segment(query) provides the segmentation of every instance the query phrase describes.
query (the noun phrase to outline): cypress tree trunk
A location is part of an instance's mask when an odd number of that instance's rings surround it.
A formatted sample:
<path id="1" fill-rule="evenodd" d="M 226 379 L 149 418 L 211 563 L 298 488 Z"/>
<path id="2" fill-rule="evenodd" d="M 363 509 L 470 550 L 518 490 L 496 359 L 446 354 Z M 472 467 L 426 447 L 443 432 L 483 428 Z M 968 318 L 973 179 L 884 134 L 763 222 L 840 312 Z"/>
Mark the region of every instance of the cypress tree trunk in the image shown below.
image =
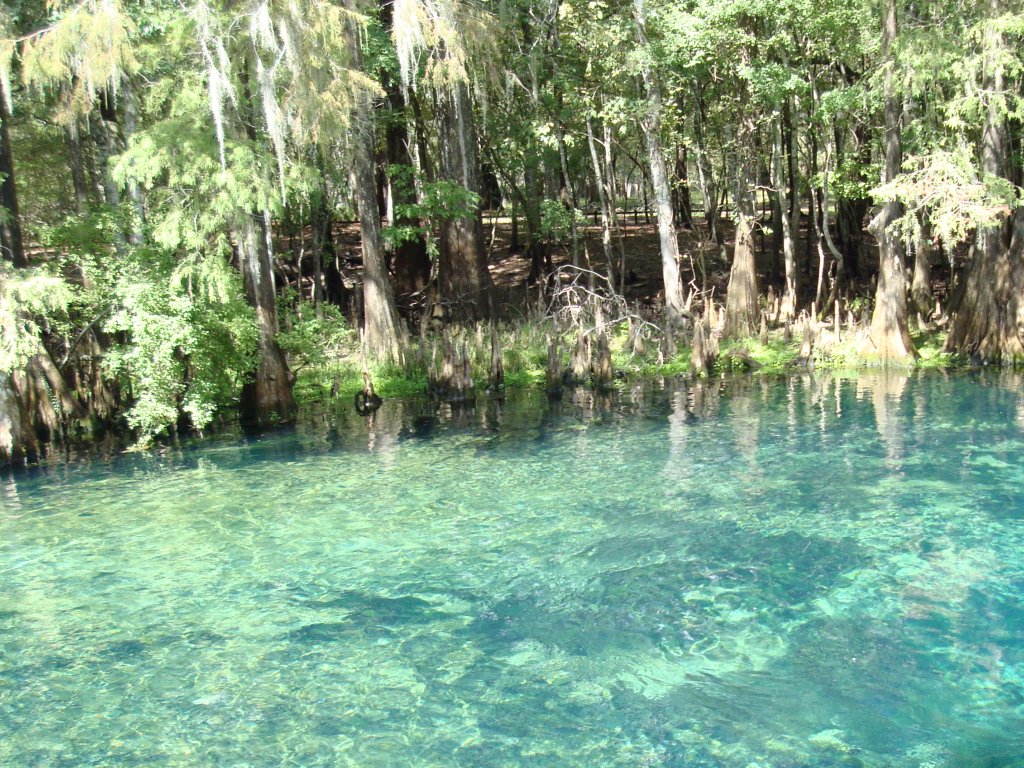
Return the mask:
<path id="1" fill-rule="evenodd" d="M 641 122 L 648 154 L 652 185 L 655 198 L 665 299 L 666 318 L 670 328 L 682 326 L 684 305 L 678 265 L 679 255 L 671 193 L 669 186 L 668 172 L 660 137 L 662 100 L 660 88 L 650 67 L 645 65 L 642 72 L 643 83 L 646 91 L 646 113 Z M 634 0 L 634 17 L 638 42 L 643 48 L 647 46 L 644 0 Z"/>
<path id="2" fill-rule="evenodd" d="M 493 285 L 486 262 L 486 248 L 483 233 L 480 205 L 465 215 L 442 220 L 439 248 L 437 303 L 441 306 L 443 316 L 460 321 L 472 322 L 493 317 Z M 480 194 L 479 172 L 477 164 L 477 141 L 468 87 L 461 81 L 435 94 L 439 132 L 440 176 L 475 193 Z"/>
<path id="3" fill-rule="evenodd" d="M 371 120 L 372 103 L 369 93 L 362 92 L 357 96 L 353 124 L 352 140 L 355 193 L 360 223 L 361 247 L 363 258 L 363 320 L 364 338 L 369 354 L 376 359 L 401 365 L 400 322 L 386 268 L 374 158 L 374 138 Z M 354 65 L 360 71 L 363 67 L 362 53 L 357 30 L 352 29 L 349 43 Z"/>
<path id="4" fill-rule="evenodd" d="M 14 384 L 14 376 L 7 374 L 0 374 L 0 466 L 11 462 L 24 461 L 31 461 L 38 457 L 40 449 L 29 415 L 23 405 Z"/>
<path id="5" fill-rule="evenodd" d="M 0 463 L 22 460 L 34 460 L 42 454 L 43 447 L 48 443 L 67 439 L 69 425 L 84 421 L 90 414 L 72 392 L 41 340 L 37 340 L 35 352 L 20 369 L 7 372 L 0 372 Z M 4 287 L 4 271 L 0 268 L 0 316 L 12 313 L 19 314 L 19 308 L 6 305 Z"/>
<path id="6" fill-rule="evenodd" d="M 388 165 L 416 166 L 410 151 L 408 123 L 404 116 L 408 113 L 406 101 L 401 88 L 385 67 L 381 72 L 380 78 L 385 88 L 389 114 L 386 126 L 386 152 Z M 430 277 L 430 264 L 425 237 L 418 235 L 403 242 L 394 250 L 392 263 L 394 273 L 395 291 L 400 294 L 411 294 L 424 289 Z M 409 205 L 416 202 L 415 188 L 390 183 L 393 204 Z M 390 34 L 393 27 L 393 3 L 380 3 L 379 14 L 383 28 Z M 392 225 L 418 225 L 419 221 L 412 221 L 396 213 Z"/>
<path id="7" fill-rule="evenodd" d="M 886 363 L 911 363 L 916 356 L 908 328 L 906 280 L 904 270 L 904 249 L 902 241 L 893 231 L 892 224 L 903 215 L 903 206 L 900 202 L 892 201 L 886 203 L 868 228 L 879 241 L 879 274 L 869 336 L 862 353 Z M 893 90 L 893 63 L 890 53 L 897 31 L 897 22 L 895 0 L 887 0 L 883 22 L 882 53 L 887 69 L 885 77 L 885 132 L 884 143 L 885 165 L 885 181 L 890 181 L 900 173 L 902 162 L 902 150 L 900 120 L 901 105 Z"/>
<path id="8" fill-rule="evenodd" d="M 400 324 L 384 261 L 384 251 L 376 189 L 373 156 L 373 137 L 367 114 L 362 111 L 370 109 L 369 95 L 360 96 L 360 114 L 356 115 L 353 137 L 353 161 L 363 260 L 363 278 L 364 336 L 370 354 L 378 360 L 401 364 L 402 356 L 399 334 Z"/>
<path id="9" fill-rule="evenodd" d="M 251 306 L 255 309 L 258 329 L 258 366 L 251 380 L 242 388 L 241 417 L 244 422 L 259 424 L 294 418 L 295 404 L 292 395 L 292 375 L 275 337 L 279 331 L 272 261 L 262 216 L 242 213 L 237 216 L 235 236 L 246 295 Z"/>
<path id="10" fill-rule="evenodd" d="M 69 425 L 84 421 L 89 414 L 72 393 L 44 347 L 40 344 L 39 350 L 27 363 L 23 369 L 7 374 L 0 373 L 0 464 L 20 460 L 33 461 L 41 456 L 46 445 L 52 442 L 67 442 Z"/>
<path id="11" fill-rule="evenodd" d="M 123 113 L 123 125 L 122 138 L 123 146 L 127 147 L 128 142 L 138 129 L 138 104 L 135 92 L 135 86 L 130 78 L 124 78 L 121 89 L 121 97 Z M 132 181 L 128 184 L 126 189 L 134 216 L 129 227 L 129 242 L 134 245 L 140 245 L 144 242 L 143 226 L 145 219 L 145 212 L 142 191 L 136 182 Z"/>
<path id="12" fill-rule="evenodd" d="M 1012 216 L 1000 215 L 996 223 L 980 232 L 981 244 L 963 276 L 964 286 L 954 312 L 946 345 L 947 351 L 968 355 L 981 363 L 1009 365 L 1024 362 L 1024 209 L 1017 208 Z M 983 90 L 988 100 L 982 144 L 982 167 L 986 173 L 1005 178 L 1013 178 L 1009 159 L 1009 133 L 1005 115 L 1005 76 L 1002 63 L 1006 41 L 999 31 L 991 29 L 986 34 L 986 74 Z M 994 0 L 988 5 L 991 18 L 997 18 L 1002 12 L 1002 3 Z"/>
<path id="13" fill-rule="evenodd" d="M 424 236 L 418 235 L 412 239 L 402 242 L 395 250 L 393 258 L 396 291 L 401 294 L 409 294 L 422 290 L 430 279 L 430 261 Z M 403 123 L 392 122 L 388 129 L 387 146 L 389 164 L 397 164 L 414 167 L 412 159 L 408 152 L 408 135 Z M 415 189 L 392 184 L 392 194 L 396 204 L 408 205 L 415 202 Z M 394 93 L 389 92 L 389 97 L 395 95 L 398 100 L 392 102 L 392 108 L 400 113 L 404 111 L 404 103 L 397 88 Z M 396 213 L 394 225 L 418 225 L 419 221 L 413 221 Z"/>
<path id="14" fill-rule="evenodd" d="M 102 185 L 104 201 L 110 206 L 116 208 L 121 204 L 121 191 L 110 175 L 110 163 L 113 157 L 121 153 L 125 146 L 116 108 L 111 95 L 105 92 L 98 100 L 96 113 L 90 123 L 94 141 L 97 149 L 100 179 Z"/>
<path id="15" fill-rule="evenodd" d="M 419 98 L 414 90 L 408 90 L 406 93 L 412 113 L 412 124 L 415 136 L 415 153 L 411 151 L 414 167 L 422 173 L 423 178 L 427 181 L 435 181 L 434 165 L 430 155 L 427 131 Z"/>
<path id="16" fill-rule="evenodd" d="M 841 198 L 836 201 L 836 227 L 839 248 L 843 255 L 843 263 L 847 279 L 854 282 L 859 275 L 864 227 L 863 220 L 869 208 L 869 200 L 862 198 Z M 850 132 L 854 145 L 860 148 L 854 166 L 860 169 L 856 181 L 867 182 L 864 169 L 868 168 L 871 162 L 870 153 L 871 142 L 867 140 L 865 129 L 861 126 L 857 126 Z M 842 131 L 836 130 L 835 135 L 836 156 L 835 167 L 842 167 L 847 152 L 846 147 L 848 143 Z"/>
<path id="17" fill-rule="evenodd" d="M 619 220 L 617 211 L 618 189 L 613 152 L 613 140 L 611 126 L 606 122 L 604 126 L 604 139 L 606 179 L 608 184 L 609 210 L 611 218 L 611 223 L 617 239 L 619 256 L 619 294 L 625 294 L 626 271 L 625 266 L 625 248 L 623 232 Z"/>
<path id="18" fill-rule="evenodd" d="M 800 199 L 799 146 L 799 111 L 798 102 L 794 97 L 786 102 L 783 116 L 784 122 L 784 136 L 788 143 L 788 152 L 786 156 L 790 191 L 789 197 L 790 207 L 788 214 L 790 218 L 790 229 L 794 239 L 798 241 L 799 237 L 801 216 Z"/>
<path id="19" fill-rule="evenodd" d="M 785 286 L 782 294 L 781 313 L 783 319 L 788 320 L 795 316 L 797 304 L 796 285 L 796 259 L 794 238 L 789 215 L 789 205 L 786 181 L 783 173 L 782 110 L 778 107 L 772 125 L 773 145 L 772 168 L 772 183 L 778 198 L 778 216 L 783 244 Z"/>
<path id="20" fill-rule="evenodd" d="M 41 444 L 58 430 L 62 421 L 56 408 L 66 402 L 76 415 L 82 414 L 59 375 L 48 390 L 45 373 L 57 373 L 45 349 L 40 348 L 39 353 L 21 370 L 0 373 L 0 463 L 21 460 L 33 460 L 39 456 Z M 22 236 L 11 141 L 9 130 L 10 114 L 7 108 L 7 97 L 0 83 L 0 174 L 4 175 L 0 187 L 0 204 L 5 210 L 0 227 L 0 246 L 3 260 L 10 262 L 16 268 L 28 267 Z M 17 307 L 6 306 L 4 295 L 4 269 L 0 266 L 0 315 L 18 312 Z M 50 366 L 43 368 L 43 355 Z M 54 392 L 52 400 L 49 389 Z"/>
<path id="21" fill-rule="evenodd" d="M 124 198 L 122 192 L 126 191 L 133 216 L 126 233 L 119 230 L 115 235 L 115 244 L 120 251 L 128 244 L 139 245 L 144 241 L 142 226 L 144 219 L 144 210 L 141 189 L 133 181 L 124 189 L 115 182 L 110 172 L 111 161 L 126 149 L 128 140 L 137 128 L 137 105 L 131 80 L 126 77 L 122 83 L 122 90 L 119 103 L 115 103 L 113 95 L 105 91 L 98 101 L 97 116 L 91 123 L 93 138 L 97 150 L 104 201 L 113 208 L 120 207 Z"/>
<path id="22" fill-rule="evenodd" d="M 105 381 L 98 361 L 102 353 L 97 342 L 98 334 L 94 331 L 92 336 L 95 349 L 84 366 L 69 368 L 69 380 L 55 363 L 46 343 L 61 343 L 59 337 L 46 338 L 46 333 L 36 341 L 36 350 L 21 370 L 0 374 L 0 462 L 15 460 L 33 460 L 41 455 L 43 447 L 50 442 L 67 441 L 70 426 L 109 415 L 105 410 L 117 401 L 116 386 Z M 0 203 L 7 211 L 0 232 L 3 254 L 17 269 L 29 266 L 23 244 L 9 130 L 9 114 L 0 84 L 0 171 L 4 176 L 0 189 Z M 0 307 L 0 314 L 21 311 L 16 307 Z M 0 274 L 0 304 L 3 303 L 3 276 Z"/>
<path id="23" fill-rule="evenodd" d="M 540 205 L 543 194 L 543 181 L 539 166 L 543 162 L 541 158 L 526 160 L 524 174 L 525 194 L 522 200 L 527 232 L 527 249 L 526 256 L 530 262 L 530 269 L 527 279 L 528 285 L 534 285 L 544 275 L 553 272 L 553 265 L 549 247 L 545 242 L 541 229 L 542 218 Z M 530 65 L 530 94 L 531 108 L 537 110 L 540 106 L 540 86 L 536 65 Z M 528 25 L 524 25 L 524 30 L 528 30 Z"/>
<path id="24" fill-rule="evenodd" d="M 737 211 L 737 218 L 733 261 L 727 290 L 723 336 L 734 338 L 744 338 L 754 335 L 758 330 L 758 292 L 755 254 L 754 231 L 757 213 L 754 195 L 756 179 L 756 157 L 754 143 L 757 129 L 752 116 L 748 113 L 741 117 L 737 140 L 737 155 L 734 176 L 734 193 Z"/>
<path id="25" fill-rule="evenodd" d="M 533 285 L 544 275 L 554 271 L 551 256 L 541 232 L 542 221 L 540 203 L 542 192 L 542 181 L 537 169 L 533 164 L 528 164 L 525 173 L 525 195 L 523 201 L 523 209 L 526 225 L 527 247 L 526 255 L 531 265 L 527 280 L 528 284 Z"/>
<path id="26" fill-rule="evenodd" d="M 580 241 L 576 216 L 576 201 L 574 188 L 569 173 L 566 145 L 564 138 L 564 129 L 560 122 L 556 125 L 556 139 L 558 147 L 561 181 L 559 193 L 559 197 L 569 214 L 570 226 L 570 234 L 572 246 L 572 263 L 574 267 L 579 267 L 580 263 L 579 254 L 579 247 Z M 590 267 L 589 262 L 586 267 Z"/>
<path id="27" fill-rule="evenodd" d="M 769 284 L 785 283 L 785 274 L 783 254 L 783 243 L 781 219 L 785 214 L 779 202 L 779 196 L 772 187 L 768 194 L 769 198 L 771 222 L 771 258 L 767 275 Z"/>

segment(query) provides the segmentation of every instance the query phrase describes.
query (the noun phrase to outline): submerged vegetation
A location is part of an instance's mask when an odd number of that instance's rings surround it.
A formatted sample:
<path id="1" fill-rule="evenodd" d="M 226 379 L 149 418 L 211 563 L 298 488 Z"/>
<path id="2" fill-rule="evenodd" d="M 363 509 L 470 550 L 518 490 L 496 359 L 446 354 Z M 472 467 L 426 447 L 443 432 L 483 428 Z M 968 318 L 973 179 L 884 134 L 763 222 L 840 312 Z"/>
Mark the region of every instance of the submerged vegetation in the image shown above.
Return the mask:
<path id="1" fill-rule="evenodd" d="M 651 382 L 610 397 L 584 389 L 553 403 L 542 396 L 483 401 L 475 408 L 437 408 L 423 400 L 388 400 L 368 419 L 346 406 L 319 409 L 290 428 L 248 439 L 227 435 L 65 468 L 50 466 L 0 482 L 0 583 L 0 765 L 132 765 L 360 767 L 586 768 L 982 768 L 1018 766 L 1024 746 L 1021 718 L 1024 551 L 1024 375 L 1000 370 L 948 376 L 889 371 Z"/>
<path id="2" fill-rule="evenodd" d="M 767 2 L 646 0 L 444 0 L 142 3 L 123 0 L 25 1 L 0 13 L 0 461 L 37 458 L 51 442 L 72 442 L 103 431 L 124 431 L 142 444 L 168 431 L 200 430 L 228 415 L 256 425 L 289 422 L 303 401 L 425 393 L 450 402 L 532 385 L 556 395 L 563 386 L 616 387 L 625 378 L 863 366 L 1016 365 L 1024 360 L 1023 9 L 1009 0 L 972 4 L 888 0 Z"/>

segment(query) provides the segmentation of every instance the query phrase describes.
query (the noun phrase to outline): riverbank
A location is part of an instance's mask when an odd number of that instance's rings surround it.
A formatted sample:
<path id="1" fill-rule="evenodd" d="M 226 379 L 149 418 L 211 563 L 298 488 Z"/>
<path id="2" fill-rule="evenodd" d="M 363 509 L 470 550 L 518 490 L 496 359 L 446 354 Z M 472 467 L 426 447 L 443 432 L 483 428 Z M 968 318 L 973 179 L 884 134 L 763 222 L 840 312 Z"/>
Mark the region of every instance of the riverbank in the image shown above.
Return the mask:
<path id="1" fill-rule="evenodd" d="M 655 326 L 632 320 L 608 326 L 607 333 L 613 377 L 608 386 L 599 388 L 610 394 L 665 379 L 695 380 L 777 376 L 812 371 L 841 371 L 846 375 L 878 369 L 863 353 L 865 330 L 843 327 L 836 339 L 834 326 L 818 324 L 808 357 L 804 333 L 782 327 L 768 332 L 765 339 L 716 342 L 712 332 L 710 346 L 718 349 L 708 370 L 694 370 L 692 346 L 681 346 L 666 357 L 665 341 Z M 571 366 L 577 333 L 556 334 L 550 322 L 521 322 L 497 327 L 503 370 L 501 391 L 488 391 L 492 349 L 490 337 L 481 326 L 456 336 L 455 344 L 467 352 L 473 386 L 463 397 L 464 405 L 496 396 L 544 396 L 548 387 L 549 339 L 560 337 L 559 356 L 564 373 L 565 396 L 595 388 L 589 374 L 574 375 Z M 302 420 L 304 414 L 349 411 L 357 418 L 353 404 L 363 389 L 362 363 L 351 337 L 340 342 L 336 334 L 323 344 L 309 344 L 293 353 L 297 377 L 294 390 Z M 202 432 L 191 430 L 187 424 L 143 442 L 125 426 L 95 435 L 70 435 L 64 445 L 50 444 L 42 454 L 14 464 L 0 465 L 1 469 L 107 458 L 127 450 L 160 452 L 196 438 L 245 435 L 237 423 L 237 413 L 226 409 Z M 427 409 L 446 403 L 446 398 L 431 390 L 431 380 L 439 365 L 443 337 L 410 340 L 404 366 L 369 365 L 375 392 L 386 401 L 419 399 Z M 971 370 L 969 364 L 942 351 L 945 333 L 935 330 L 918 330 L 912 335 L 920 356 L 915 366 L 898 370 Z"/>
<path id="2" fill-rule="evenodd" d="M 878 363 L 865 353 L 866 331 L 858 328 L 841 328 L 837 336 L 834 326 L 820 325 L 813 330 L 815 340 L 809 343 L 796 329 L 776 328 L 761 338 L 711 343 L 718 350 L 711 355 L 709 368 L 696 370 L 693 346 L 679 346 L 667 356 L 663 338 L 640 335 L 624 322 L 608 333 L 614 379 L 611 384 L 612 389 L 643 379 L 665 377 L 717 377 L 732 374 L 776 375 L 809 370 L 853 370 L 878 368 Z M 499 335 L 504 373 L 503 390 L 509 392 L 546 390 L 550 340 L 557 337 L 549 326 L 521 324 L 500 328 Z M 354 352 L 328 360 L 310 361 L 299 368 L 295 388 L 296 399 L 304 406 L 336 399 L 352 401 L 364 388 L 361 360 Z M 438 338 L 410 342 L 404 366 L 369 366 L 376 394 L 383 398 L 424 396 L 429 393 L 432 357 L 436 361 L 441 342 Z M 943 351 L 946 333 L 936 329 L 919 329 L 911 333 L 919 356 L 915 364 L 905 370 L 970 369 L 969 362 Z M 491 349 L 489 337 L 480 330 L 464 335 L 476 394 L 485 394 L 490 373 Z M 559 347 L 563 370 L 570 371 L 573 338 L 561 340 Z M 577 377 L 576 384 L 590 385 L 589 376 Z"/>

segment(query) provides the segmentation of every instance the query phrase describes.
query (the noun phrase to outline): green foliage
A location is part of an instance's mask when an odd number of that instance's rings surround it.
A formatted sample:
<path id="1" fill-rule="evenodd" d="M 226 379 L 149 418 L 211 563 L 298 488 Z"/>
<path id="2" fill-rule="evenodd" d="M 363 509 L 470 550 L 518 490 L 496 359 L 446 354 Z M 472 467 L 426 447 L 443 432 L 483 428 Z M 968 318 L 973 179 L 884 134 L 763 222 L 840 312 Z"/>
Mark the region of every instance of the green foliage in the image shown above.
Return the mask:
<path id="1" fill-rule="evenodd" d="M 101 93 L 117 94 L 122 76 L 136 68 L 134 40 L 137 25 L 118 0 L 83 0 L 72 4 L 54 2 L 48 6 L 54 17 L 48 25 L 16 38 L 8 17 L 0 25 L 0 80 L 8 100 L 8 108 L 13 112 L 10 101 L 12 64 L 15 58 L 19 59 L 22 81 L 34 87 L 63 91 L 59 115 L 62 120 L 69 122 L 78 114 L 88 113 Z"/>
<path id="2" fill-rule="evenodd" d="M 114 346 L 106 361 L 110 370 L 129 384 L 136 398 L 128 415 L 129 424 L 138 431 L 143 441 L 177 422 L 180 412 L 188 416 L 193 426 L 200 429 L 210 422 L 217 410 L 235 404 L 245 376 L 255 365 L 257 335 L 253 313 L 243 297 L 238 276 L 209 262 L 203 265 L 213 273 L 208 285 L 187 287 L 174 280 L 175 264 L 164 252 L 141 250 L 102 277 L 110 282 L 115 306 L 103 329 L 126 336 L 128 342 Z M 234 289 L 222 294 L 225 283 Z"/>
<path id="3" fill-rule="evenodd" d="M 23 368 L 29 359 L 38 352 L 44 327 L 63 329 L 68 328 L 68 310 L 75 297 L 75 289 L 66 283 L 52 267 L 46 266 L 33 269 L 12 270 L 6 261 L 0 260 L 0 374 L 8 374 Z"/>
<path id="4" fill-rule="evenodd" d="M 390 247 L 394 248 L 405 242 L 424 238 L 428 245 L 428 251 L 432 257 L 436 256 L 436 244 L 429 235 L 445 220 L 468 218 L 475 216 L 480 204 L 480 196 L 455 182 L 445 179 L 429 182 L 420 177 L 419 184 L 421 193 L 420 200 L 414 203 L 395 203 L 395 214 L 398 222 L 384 228 L 383 235 Z M 415 180 L 414 170 L 408 166 L 390 165 L 388 171 L 392 184 L 410 193 Z"/>
<path id="5" fill-rule="evenodd" d="M 37 98 L 22 106 L 10 123 L 11 138 L 22 227 L 28 237 L 37 234 L 41 228 L 59 223 L 73 207 L 74 197 L 69 169 L 66 165 L 55 161 L 66 153 L 62 131 L 52 123 L 34 118 L 29 112 L 45 110 L 45 104 Z"/>
<path id="6" fill-rule="evenodd" d="M 955 367 L 960 363 L 955 355 L 945 351 L 945 345 L 947 334 L 943 332 L 928 332 L 920 330 L 912 335 L 918 355 L 916 367 L 920 369 L 947 369 Z"/>
<path id="7" fill-rule="evenodd" d="M 1024 191 L 1005 179 L 978 174 L 968 149 L 962 146 L 958 152 L 935 151 L 923 156 L 910 156 L 904 163 L 904 172 L 890 182 L 871 191 L 878 200 L 895 200 L 904 204 L 906 213 L 896 224 L 908 239 L 917 240 L 923 219 L 928 222 L 933 233 L 949 253 L 959 244 L 968 240 L 977 229 L 993 225 L 1017 206 L 1024 204 Z"/>
<path id="8" fill-rule="evenodd" d="M 871 308 L 873 302 L 868 296 L 855 296 L 848 301 L 848 311 L 854 313 L 858 318 L 865 309 Z"/>
<path id="9" fill-rule="evenodd" d="M 828 177 L 829 191 L 835 200 L 847 200 L 866 199 L 871 193 L 872 184 L 868 179 L 877 179 L 880 175 L 880 169 L 873 165 L 867 166 L 858 158 L 846 156 Z"/>
<path id="10" fill-rule="evenodd" d="M 115 259 L 113 243 L 121 222 L 115 212 L 103 207 L 91 215 L 72 218 L 47 232 L 47 245 L 60 249 L 65 273 L 80 276 L 82 287 L 74 291 L 75 302 L 69 309 L 78 328 L 94 322 L 112 341 L 103 362 L 106 372 L 118 378 L 134 398 L 126 419 L 143 443 L 178 422 L 183 414 L 199 430 L 212 420 L 217 411 L 235 405 L 245 376 L 255 366 L 257 334 L 254 313 L 245 301 L 240 278 L 222 255 L 176 254 L 160 247 L 122 247 Z"/>
<path id="11" fill-rule="evenodd" d="M 314 307 L 311 302 L 297 301 L 294 289 L 282 293 L 278 303 L 282 329 L 278 336 L 279 345 L 288 355 L 292 370 L 296 371 L 324 360 L 336 360 L 353 350 L 356 341 L 355 334 L 339 309 L 335 305 L 324 304 Z"/>
<path id="12" fill-rule="evenodd" d="M 540 231 L 542 235 L 559 243 L 565 242 L 570 235 L 574 216 L 578 227 L 586 227 L 586 219 L 582 212 L 578 209 L 571 210 L 557 200 L 546 199 L 541 202 L 541 227 Z"/>
<path id="13" fill-rule="evenodd" d="M 31 271 L 0 271 L 0 369 L 13 370 L 37 350 L 41 337 L 72 339 L 89 325 L 105 332 L 114 344 L 104 363 L 134 397 L 129 422 L 146 438 L 186 415 L 199 427 L 236 401 L 242 381 L 257 361 L 255 320 L 228 257 L 242 217 L 294 215 L 298 225 L 313 205 L 339 210 L 351 200 L 347 182 L 351 119 L 385 111 L 389 127 L 433 124 L 431 98 L 417 98 L 415 115 L 370 102 L 385 91 L 368 74 L 446 89 L 458 80 L 472 87 L 477 111 L 457 117 L 478 122 L 482 157 L 528 220 L 529 237 L 565 242 L 583 214 L 540 196 L 563 167 L 581 194 L 593 182 L 586 128 L 591 128 L 618 182 L 645 183 L 646 148 L 636 123 L 647 118 L 647 74 L 662 93 L 661 133 L 666 149 L 691 148 L 690 184 L 711 171 L 718 192 L 727 187 L 746 131 L 762 135 L 775 119 L 795 132 L 796 169 L 802 185 L 828 183 L 833 200 L 871 197 L 903 202 L 905 236 L 917 237 L 923 225 L 949 249 L 1024 202 L 1020 189 L 979 172 L 983 126 L 990 116 L 1020 120 L 1024 17 L 1017 6 L 930 2 L 906 8 L 892 56 L 880 57 L 878 5 L 820 0 L 643 0 L 644 30 L 640 30 L 632 6 L 609 0 L 564 0 L 549 7 L 528 2 L 476 4 L 452 0 L 395 1 L 391 26 L 359 5 L 321 1 L 125 5 L 117 0 L 87 0 L 77 3 L 15 4 L 0 13 L 0 80 L 17 75 L 31 88 L 6 88 L 18 105 L 12 125 L 26 235 L 64 254 Z M 362 386 L 352 331 L 335 307 L 297 302 L 288 294 L 280 299 L 281 343 L 300 376 L 299 397 L 322 397 L 334 389 L 347 396 Z M 140 108 L 118 127 L 133 134 L 111 169 L 95 166 L 114 147 L 83 130 L 84 165 L 89 181 L 138 186 L 144 199 L 145 227 L 128 204 L 62 220 L 73 199 L 69 170 L 52 159 L 66 154 L 60 121 L 87 111 L 92 122 L 100 94 L 105 116 L 129 117 L 120 94 L 129 84 Z M 452 181 L 415 179 L 411 167 L 390 167 L 392 185 L 407 190 L 385 235 L 391 246 L 419 238 L 436 250 L 435 232 L 444 221 L 478 215 L 480 197 Z M 530 386 L 543 381 L 546 355 L 544 322 L 502 330 L 507 386 Z M 904 174 L 878 188 L 883 85 L 888 72 L 903 103 Z M 656 341 L 635 356 L 623 325 L 610 333 L 614 366 L 631 373 L 673 375 L 689 369 L 689 351 L 659 363 Z M 373 370 L 378 390 L 384 397 L 421 392 L 425 370 L 416 366 Z M 766 346 L 748 340 L 744 352 L 767 372 L 786 369 L 798 352 L 775 334 Z M 820 353 L 820 365 L 853 365 L 861 361 L 852 337 Z M 475 348 L 474 377 L 485 380 L 488 358 L 483 345 Z M 744 365 L 724 344 L 719 372 Z M 748 149 L 766 159 L 770 141 L 753 141 Z M 949 359 L 936 350 L 921 359 L 943 365 Z M 819 174 L 810 174 L 815 136 Z"/>
<path id="14" fill-rule="evenodd" d="M 182 247 L 191 252 L 226 249 L 229 230 L 236 225 L 237 217 L 256 211 L 279 211 L 280 200 L 274 177 L 275 161 L 268 147 L 239 139 L 227 139 L 224 144 L 225 164 L 220 164 L 216 134 L 206 118 L 207 98 L 203 85 L 194 75 L 186 75 L 172 94 L 167 94 L 166 117 L 133 136 L 129 147 L 117 160 L 111 173 L 119 183 L 136 183 L 147 190 L 152 235 L 156 243 L 167 249 Z M 285 180 L 286 188 L 307 191 L 312 182 L 305 166 L 297 164 L 289 167 Z"/>

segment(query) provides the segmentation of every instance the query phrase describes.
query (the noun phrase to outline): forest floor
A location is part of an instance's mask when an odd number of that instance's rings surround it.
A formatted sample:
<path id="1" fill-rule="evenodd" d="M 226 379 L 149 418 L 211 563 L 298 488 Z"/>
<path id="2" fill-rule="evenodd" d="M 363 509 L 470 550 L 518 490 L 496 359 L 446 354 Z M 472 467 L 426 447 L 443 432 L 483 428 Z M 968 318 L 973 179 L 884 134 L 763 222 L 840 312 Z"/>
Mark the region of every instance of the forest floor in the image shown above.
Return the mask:
<path id="1" fill-rule="evenodd" d="M 660 248 L 656 223 L 652 215 L 647 221 L 642 213 L 627 212 L 622 218 L 621 225 L 626 277 L 623 295 L 630 303 L 654 315 L 660 313 L 663 300 Z M 679 228 L 680 270 L 685 296 L 690 290 L 703 291 L 720 305 L 724 303 L 733 250 L 733 226 L 726 218 L 720 221 L 725 241 L 721 247 L 701 236 L 702 226 L 697 231 Z M 508 217 L 497 217 L 484 213 L 484 238 L 489 244 L 489 269 L 497 291 L 499 305 L 515 314 L 522 311 L 528 301 L 536 301 L 536 290 L 526 285 L 531 264 L 521 251 L 511 251 L 512 227 Z M 601 240 L 601 226 L 590 217 L 587 226 L 579 231 L 578 264 L 606 275 L 608 268 Z M 344 223 L 336 230 L 335 237 L 344 264 L 348 265 L 347 283 L 358 285 L 361 266 L 359 229 L 357 223 Z M 798 294 L 807 298 L 800 306 L 807 309 L 816 291 L 818 263 L 807 244 L 806 231 L 803 227 L 796 248 L 798 258 Z M 754 237 L 759 248 L 758 261 L 759 283 L 763 294 L 771 283 L 779 291 L 781 275 L 769 280 L 771 273 L 781 271 L 781 264 L 771 252 L 771 235 L 761 232 Z M 572 242 L 568 239 L 550 246 L 555 269 L 572 263 Z M 872 298 L 873 284 L 853 285 L 850 297 Z M 612 243 L 616 283 L 620 282 L 620 246 L 617 241 Z M 877 256 L 870 248 L 861 267 L 866 273 L 874 272 L 872 262 L 877 266 Z M 830 286 L 828 273 L 824 278 L 824 289 L 827 294 Z M 520 239 L 525 239 L 525 227 L 520 226 Z M 826 273 L 833 262 L 829 257 L 826 262 Z M 701 254 L 704 258 L 704 269 L 701 273 Z"/>

